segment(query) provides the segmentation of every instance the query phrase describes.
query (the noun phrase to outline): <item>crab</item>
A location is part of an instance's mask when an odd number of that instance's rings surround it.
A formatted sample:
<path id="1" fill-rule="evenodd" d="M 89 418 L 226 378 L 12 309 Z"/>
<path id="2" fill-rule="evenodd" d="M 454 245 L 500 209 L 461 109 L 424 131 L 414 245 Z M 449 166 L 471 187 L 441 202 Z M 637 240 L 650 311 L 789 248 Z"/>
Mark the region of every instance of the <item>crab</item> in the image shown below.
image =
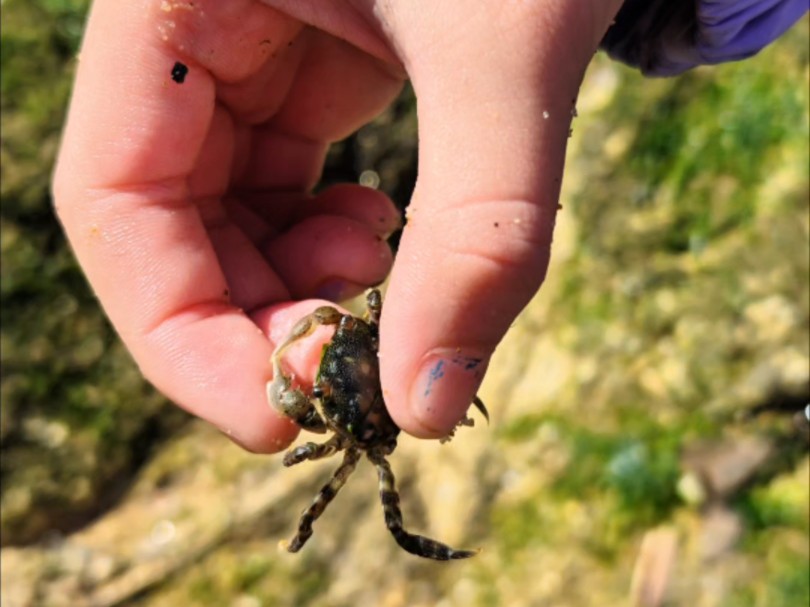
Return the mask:
<path id="1" fill-rule="evenodd" d="M 313 534 L 312 524 L 320 517 L 354 470 L 363 453 L 377 469 L 380 495 L 386 526 L 400 547 L 412 554 L 433 560 L 451 560 L 468 558 L 477 554 L 477 550 L 456 550 L 438 541 L 405 531 L 393 473 L 387 458 L 395 450 L 400 429 L 388 414 L 380 383 L 378 353 L 378 329 L 383 297 L 378 289 L 370 289 L 366 297 L 366 312 L 362 318 L 342 313 L 332 306 L 323 306 L 298 321 L 285 340 L 278 345 L 272 356 L 273 378 L 267 385 L 268 400 L 277 411 L 295 421 L 302 429 L 321 434 L 331 432 L 332 436 L 323 443 L 307 442 L 288 451 L 283 458 L 283 465 L 289 467 L 308 460 L 322 459 L 343 452 L 343 461 L 300 518 L 297 532 L 290 542 L 281 543 L 290 552 L 298 552 Z M 295 384 L 293 376 L 285 372 L 282 364 L 284 352 L 294 343 L 308 336 L 320 325 L 336 326 L 331 341 L 324 346 L 318 371 L 311 392 L 307 394 Z M 472 402 L 488 421 L 488 412 L 483 402 L 476 396 Z M 458 425 L 471 426 L 472 420 L 465 417 Z"/>

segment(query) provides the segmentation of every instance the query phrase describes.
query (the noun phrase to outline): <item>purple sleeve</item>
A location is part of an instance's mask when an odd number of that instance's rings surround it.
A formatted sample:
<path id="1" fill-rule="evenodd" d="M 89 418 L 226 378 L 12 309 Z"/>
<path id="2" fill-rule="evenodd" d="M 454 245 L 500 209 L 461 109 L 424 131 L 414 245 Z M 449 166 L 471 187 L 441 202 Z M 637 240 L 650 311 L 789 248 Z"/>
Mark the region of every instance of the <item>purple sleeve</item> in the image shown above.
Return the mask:
<path id="1" fill-rule="evenodd" d="M 647 75 L 664 76 L 675 75 L 696 66 L 739 60 L 753 55 L 784 33 L 810 9 L 810 0 L 626 0 L 602 42 L 602 46 L 612 57 L 639 68 Z"/>

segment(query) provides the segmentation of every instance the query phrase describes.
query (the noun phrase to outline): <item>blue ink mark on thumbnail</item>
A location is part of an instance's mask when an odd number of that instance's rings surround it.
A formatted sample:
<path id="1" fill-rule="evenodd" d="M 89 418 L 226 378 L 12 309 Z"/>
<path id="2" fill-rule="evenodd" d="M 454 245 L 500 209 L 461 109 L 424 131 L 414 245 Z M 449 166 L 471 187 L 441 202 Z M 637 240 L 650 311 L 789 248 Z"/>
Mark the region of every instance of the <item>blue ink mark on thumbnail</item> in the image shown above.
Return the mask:
<path id="1" fill-rule="evenodd" d="M 452 359 L 453 363 L 463 367 L 465 371 L 473 370 L 481 364 L 483 360 L 482 358 L 470 357 L 458 355 Z"/>
<path id="2" fill-rule="evenodd" d="M 445 373 L 444 368 L 445 364 L 444 360 L 439 360 L 429 372 L 428 381 L 423 396 L 426 397 L 431 393 L 433 383 L 443 377 Z"/>

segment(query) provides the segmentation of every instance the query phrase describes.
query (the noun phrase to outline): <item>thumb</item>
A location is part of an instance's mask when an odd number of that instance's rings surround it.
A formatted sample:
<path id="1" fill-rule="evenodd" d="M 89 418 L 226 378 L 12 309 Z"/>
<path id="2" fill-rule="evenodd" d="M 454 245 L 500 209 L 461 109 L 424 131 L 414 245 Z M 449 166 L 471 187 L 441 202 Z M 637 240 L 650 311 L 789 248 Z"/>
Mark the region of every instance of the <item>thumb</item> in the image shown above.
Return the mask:
<path id="1" fill-rule="evenodd" d="M 420 141 L 418 179 L 392 275 L 381 323 L 380 363 L 384 393 L 392 417 L 401 428 L 418 437 L 445 436 L 466 413 L 485 372 L 490 356 L 512 322 L 540 286 L 547 267 L 567 141 L 575 98 L 586 66 L 609 22 L 595 26 L 593 19 L 558 6 L 540 14 L 528 14 L 525 5 L 567 5 L 573 3 L 492 3 L 490 12 L 479 10 L 464 15 L 464 20 L 398 14 L 399 45 L 417 96 Z M 437 30 L 438 23 L 454 23 L 452 38 Z"/>

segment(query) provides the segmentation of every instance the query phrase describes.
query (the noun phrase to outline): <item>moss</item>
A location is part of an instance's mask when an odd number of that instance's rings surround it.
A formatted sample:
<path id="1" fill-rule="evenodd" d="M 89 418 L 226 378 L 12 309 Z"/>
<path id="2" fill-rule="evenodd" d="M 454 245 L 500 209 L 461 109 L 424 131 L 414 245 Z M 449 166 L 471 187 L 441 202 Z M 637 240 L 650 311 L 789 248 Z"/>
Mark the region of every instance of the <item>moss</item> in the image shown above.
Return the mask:
<path id="1" fill-rule="evenodd" d="M 728 599 L 728 604 L 743 607 L 792 607 L 799 604 L 805 604 L 810 596 L 810 555 L 808 554 L 806 536 L 775 535 L 771 533 L 767 535 L 759 534 L 748 541 L 749 549 L 757 554 L 758 567 L 757 574 L 738 581 Z"/>
<path id="2" fill-rule="evenodd" d="M 189 604 L 204 606 L 221 605 L 240 596 L 254 597 L 262 605 L 273 605 L 278 607 L 323 604 L 317 597 L 324 597 L 329 580 L 322 563 L 310 560 L 303 556 L 299 560 L 279 559 L 275 546 L 259 541 L 247 543 L 233 542 L 205 557 L 192 568 L 167 581 L 162 592 L 154 594 L 155 602 L 150 598 L 144 601 L 144 605 Z"/>
<path id="3" fill-rule="evenodd" d="M 520 552 L 527 547 L 535 543 L 541 543 L 548 539 L 549 522 L 543 519 L 538 500 L 534 496 L 517 504 L 513 504 L 496 508 L 491 517 L 493 537 L 497 538 L 497 545 L 507 563 L 519 557 Z"/>
<path id="4" fill-rule="evenodd" d="M 788 527 L 805 533 L 810 533 L 810 514 L 807 507 L 810 502 L 810 486 L 808 486 L 808 476 L 810 472 L 810 463 L 805 457 L 793 470 L 776 476 L 766 483 L 754 486 L 741 497 L 739 507 L 746 517 L 749 527 L 756 531 L 762 531 L 771 528 Z"/>

